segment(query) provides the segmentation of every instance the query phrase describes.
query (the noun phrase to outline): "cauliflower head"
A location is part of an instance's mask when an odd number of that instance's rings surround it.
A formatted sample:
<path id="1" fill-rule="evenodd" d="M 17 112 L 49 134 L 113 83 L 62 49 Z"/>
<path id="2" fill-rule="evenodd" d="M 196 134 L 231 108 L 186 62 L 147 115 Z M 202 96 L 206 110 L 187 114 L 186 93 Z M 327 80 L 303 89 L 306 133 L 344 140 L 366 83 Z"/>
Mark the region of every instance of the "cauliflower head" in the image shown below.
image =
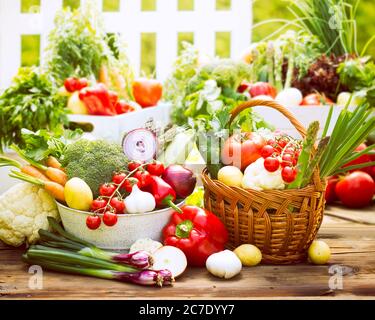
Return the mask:
<path id="1" fill-rule="evenodd" d="M 22 183 L 14 186 L 0 196 L 0 239 L 5 243 L 16 247 L 21 245 L 25 242 L 31 244 L 36 242 L 39 238 L 38 229 L 48 230 L 49 226 L 47 216 L 50 216 L 59 219 L 59 215 L 55 201 L 44 189 L 34 185 L 26 183 Z"/>
<path id="2" fill-rule="evenodd" d="M 282 178 L 281 173 L 281 168 L 274 172 L 267 171 L 264 167 L 264 159 L 261 157 L 253 163 L 248 166 L 245 170 L 244 175 L 242 182 L 242 187 L 246 189 L 253 189 L 259 191 L 265 190 L 282 189 L 286 188 Z"/>

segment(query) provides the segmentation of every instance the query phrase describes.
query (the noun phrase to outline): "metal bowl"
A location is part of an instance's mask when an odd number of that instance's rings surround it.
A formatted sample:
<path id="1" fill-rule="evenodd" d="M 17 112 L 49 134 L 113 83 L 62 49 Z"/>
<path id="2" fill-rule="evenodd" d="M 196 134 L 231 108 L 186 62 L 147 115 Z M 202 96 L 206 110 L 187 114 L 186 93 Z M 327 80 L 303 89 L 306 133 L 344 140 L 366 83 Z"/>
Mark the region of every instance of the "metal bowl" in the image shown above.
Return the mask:
<path id="1" fill-rule="evenodd" d="M 102 223 L 98 229 L 94 230 L 90 230 L 86 225 L 86 218 L 90 213 L 85 211 L 81 211 L 70 208 L 57 202 L 58 209 L 65 230 L 79 238 L 93 244 L 102 249 L 121 250 L 129 249 L 132 244 L 137 240 L 143 238 L 150 238 L 158 241 L 162 241 L 162 230 L 169 221 L 174 209 L 167 208 L 146 213 L 136 214 L 128 214 L 118 215 L 118 221 L 116 225 L 109 227 Z M 184 200 L 176 205 L 180 207 L 184 204 Z"/>

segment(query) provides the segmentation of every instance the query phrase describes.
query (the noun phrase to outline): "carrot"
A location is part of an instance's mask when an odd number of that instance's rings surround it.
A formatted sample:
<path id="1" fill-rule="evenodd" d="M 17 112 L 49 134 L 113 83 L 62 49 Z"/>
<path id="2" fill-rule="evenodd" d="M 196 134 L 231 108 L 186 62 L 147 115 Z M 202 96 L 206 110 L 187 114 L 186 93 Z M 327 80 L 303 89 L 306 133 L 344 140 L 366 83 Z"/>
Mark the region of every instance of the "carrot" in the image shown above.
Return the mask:
<path id="1" fill-rule="evenodd" d="M 66 183 L 68 179 L 66 173 L 59 169 L 51 167 L 47 167 L 47 168 L 48 169 L 44 170 L 44 174 L 52 181 L 57 183 L 63 186 L 65 186 Z"/>
<path id="2" fill-rule="evenodd" d="M 30 165 L 24 165 L 26 166 L 22 166 L 21 171 L 22 172 L 32 177 L 40 179 L 44 181 L 50 181 L 50 180 L 46 175 L 41 172 L 36 168 Z"/>
<path id="3" fill-rule="evenodd" d="M 44 181 L 40 179 L 33 177 L 30 176 L 24 173 L 12 170 L 9 176 L 14 178 L 34 184 L 44 188 L 47 192 L 57 200 L 64 202 L 65 202 L 64 190 L 63 186 L 55 182 L 51 181 Z"/>
<path id="4" fill-rule="evenodd" d="M 44 182 L 44 187 L 46 191 L 52 195 L 55 199 L 60 201 L 65 202 L 64 187 L 61 185 L 55 182 L 51 181 L 48 181 Z"/>
<path id="5" fill-rule="evenodd" d="M 22 172 L 32 177 L 34 177 L 40 179 L 44 181 L 49 181 L 49 180 L 46 175 L 39 171 L 39 169 L 31 165 L 23 165 L 17 161 L 13 159 L 5 157 L 6 156 L 0 156 L 0 167 L 10 166 L 18 168 Z"/>
<path id="6" fill-rule="evenodd" d="M 99 71 L 99 80 L 98 82 L 102 83 L 108 87 L 110 86 L 110 81 L 109 77 L 108 70 L 107 66 L 104 64 L 102 64 Z"/>
<path id="7" fill-rule="evenodd" d="M 62 170 L 62 166 L 60 162 L 54 157 L 53 156 L 49 156 L 47 159 L 46 163 L 48 167 L 50 167 Z"/>

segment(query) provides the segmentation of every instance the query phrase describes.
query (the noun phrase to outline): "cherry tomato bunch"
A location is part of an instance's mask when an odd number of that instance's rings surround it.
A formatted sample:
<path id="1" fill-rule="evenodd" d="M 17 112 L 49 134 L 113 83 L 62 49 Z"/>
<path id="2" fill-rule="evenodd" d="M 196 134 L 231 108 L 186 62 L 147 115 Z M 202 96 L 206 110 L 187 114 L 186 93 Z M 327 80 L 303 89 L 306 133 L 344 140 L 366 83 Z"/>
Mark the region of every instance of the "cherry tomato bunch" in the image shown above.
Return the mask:
<path id="1" fill-rule="evenodd" d="M 126 210 L 124 198 L 131 193 L 132 189 L 135 184 L 141 189 L 147 188 L 152 182 L 152 176 L 161 176 L 164 172 L 164 165 L 157 160 L 147 164 L 143 164 L 139 162 L 132 161 L 128 165 L 127 170 L 121 172 L 117 172 L 113 174 L 111 182 L 102 184 L 99 189 L 100 196 L 98 198 L 94 199 L 91 205 L 91 210 L 94 214 L 87 217 L 86 224 L 89 229 L 94 230 L 100 227 L 102 221 L 106 226 L 114 226 L 118 220 L 117 214 L 124 214 Z M 103 214 L 102 219 L 98 214 Z"/>
<path id="2" fill-rule="evenodd" d="M 297 174 L 297 169 L 296 167 L 301 150 L 301 144 L 297 141 L 290 137 L 286 135 L 282 135 L 269 140 L 268 140 L 266 145 L 261 149 L 261 155 L 264 159 L 264 166 L 267 171 L 271 172 L 275 172 L 281 168 L 281 175 L 284 182 L 289 183 L 293 182 L 296 178 Z"/>

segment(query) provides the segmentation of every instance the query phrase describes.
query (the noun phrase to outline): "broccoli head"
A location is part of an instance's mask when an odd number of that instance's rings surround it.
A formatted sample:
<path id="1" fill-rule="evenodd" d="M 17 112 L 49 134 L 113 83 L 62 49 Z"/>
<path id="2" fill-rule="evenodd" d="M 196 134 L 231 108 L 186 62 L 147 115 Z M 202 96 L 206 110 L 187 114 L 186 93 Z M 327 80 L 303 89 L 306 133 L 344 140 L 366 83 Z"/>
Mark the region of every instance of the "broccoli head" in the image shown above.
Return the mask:
<path id="1" fill-rule="evenodd" d="M 83 179 L 90 187 L 95 197 L 98 196 L 99 186 L 106 182 L 110 182 L 112 179 L 113 172 L 125 169 L 127 165 L 127 159 L 119 145 L 102 140 L 96 140 L 92 141 L 84 139 L 81 139 L 68 145 L 64 154 L 61 160 L 63 166 L 66 170 L 69 179 L 75 177 Z"/>

